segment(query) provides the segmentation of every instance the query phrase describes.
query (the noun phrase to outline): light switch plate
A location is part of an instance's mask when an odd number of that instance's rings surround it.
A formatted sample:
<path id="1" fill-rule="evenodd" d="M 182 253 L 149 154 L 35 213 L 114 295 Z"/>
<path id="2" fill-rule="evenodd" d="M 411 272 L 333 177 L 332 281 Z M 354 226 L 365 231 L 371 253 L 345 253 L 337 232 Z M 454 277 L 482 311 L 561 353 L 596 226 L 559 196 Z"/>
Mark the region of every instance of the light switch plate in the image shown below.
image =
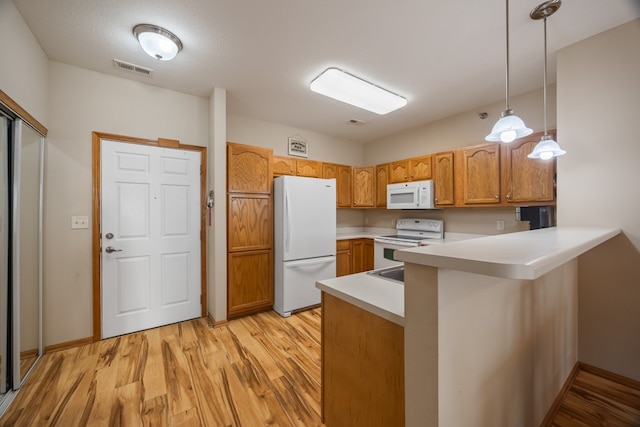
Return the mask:
<path id="1" fill-rule="evenodd" d="M 71 228 L 74 229 L 85 229 L 89 228 L 88 220 L 88 216 L 72 216 L 71 219 Z"/>

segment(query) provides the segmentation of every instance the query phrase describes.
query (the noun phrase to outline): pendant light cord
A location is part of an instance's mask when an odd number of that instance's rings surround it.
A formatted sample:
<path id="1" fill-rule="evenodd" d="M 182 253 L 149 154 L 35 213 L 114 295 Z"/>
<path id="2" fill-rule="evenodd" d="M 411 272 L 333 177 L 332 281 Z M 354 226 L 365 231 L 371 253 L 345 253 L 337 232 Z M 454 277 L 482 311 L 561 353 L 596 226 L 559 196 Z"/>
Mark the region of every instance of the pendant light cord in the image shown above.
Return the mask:
<path id="1" fill-rule="evenodd" d="M 506 106 L 505 111 L 508 111 L 510 109 L 509 104 L 509 0 L 506 0 L 506 98 Z"/>
<path id="2" fill-rule="evenodd" d="M 545 16 L 543 20 L 544 26 L 544 63 L 543 86 L 543 108 L 544 118 L 543 116 L 544 124 L 544 135 L 547 136 L 547 17 Z"/>

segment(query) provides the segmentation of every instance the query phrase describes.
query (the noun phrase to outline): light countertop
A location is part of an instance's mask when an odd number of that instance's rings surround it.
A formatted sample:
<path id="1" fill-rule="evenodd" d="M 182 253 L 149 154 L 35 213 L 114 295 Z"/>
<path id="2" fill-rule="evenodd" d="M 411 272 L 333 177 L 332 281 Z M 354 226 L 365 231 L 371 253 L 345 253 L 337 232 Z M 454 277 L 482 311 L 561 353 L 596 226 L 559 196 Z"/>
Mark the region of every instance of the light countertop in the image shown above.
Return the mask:
<path id="1" fill-rule="evenodd" d="M 346 227 L 342 228 L 337 228 L 336 232 L 336 236 L 337 240 L 342 240 L 362 238 L 373 238 L 377 236 L 384 235 L 395 234 L 397 230 L 393 228 L 365 227 Z"/>
<path id="2" fill-rule="evenodd" d="M 365 273 L 358 273 L 331 279 L 327 279 L 316 282 L 316 287 L 323 291 L 383 318 L 404 327 L 404 285 L 400 283 L 375 277 Z"/>
<path id="3" fill-rule="evenodd" d="M 410 263 L 419 264 L 442 268 L 505 278 L 533 280 L 543 275 L 620 233 L 620 229 L 610 228 L 572 227 L 554 227 L 543 229 L 498 235 L 449 243 L 445 245 L 434 245 L 401 250 L 396 252 L 397 259 Z"/>

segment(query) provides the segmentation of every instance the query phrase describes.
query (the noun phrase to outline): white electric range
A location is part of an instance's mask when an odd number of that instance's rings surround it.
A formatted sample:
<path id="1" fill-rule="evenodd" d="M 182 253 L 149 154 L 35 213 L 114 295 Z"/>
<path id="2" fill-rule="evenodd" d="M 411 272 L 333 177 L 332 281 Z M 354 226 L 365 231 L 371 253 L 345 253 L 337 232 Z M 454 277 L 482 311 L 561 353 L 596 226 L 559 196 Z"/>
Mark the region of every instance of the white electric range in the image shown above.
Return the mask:
<path id="1" fill-rule="evenodd" d="M 396 234 L 383 236 L 378 236 L 374 238 L 374 269 L 403 265 L 403 262 L 395 260 L 394 255 L 395 250 L 442 242 L 444 235 L 444 222 L 440 220 L 417 218 L 403 218 L 396 221 Z"/>

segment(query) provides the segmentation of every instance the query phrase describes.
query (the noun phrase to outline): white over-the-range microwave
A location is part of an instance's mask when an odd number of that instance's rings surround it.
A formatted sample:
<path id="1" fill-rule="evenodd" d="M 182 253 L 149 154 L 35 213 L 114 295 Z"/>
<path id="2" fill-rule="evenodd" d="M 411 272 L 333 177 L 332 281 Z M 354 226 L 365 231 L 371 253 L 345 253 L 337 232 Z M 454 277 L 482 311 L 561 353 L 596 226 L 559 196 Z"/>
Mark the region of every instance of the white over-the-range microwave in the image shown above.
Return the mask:
<path id="1" fill-rule="evenodd" d="M 418 181 L 393 184 L 387 184 L 387 209 L 434 209 L 433 180 L 426 180 L 424 181 Z"/>

